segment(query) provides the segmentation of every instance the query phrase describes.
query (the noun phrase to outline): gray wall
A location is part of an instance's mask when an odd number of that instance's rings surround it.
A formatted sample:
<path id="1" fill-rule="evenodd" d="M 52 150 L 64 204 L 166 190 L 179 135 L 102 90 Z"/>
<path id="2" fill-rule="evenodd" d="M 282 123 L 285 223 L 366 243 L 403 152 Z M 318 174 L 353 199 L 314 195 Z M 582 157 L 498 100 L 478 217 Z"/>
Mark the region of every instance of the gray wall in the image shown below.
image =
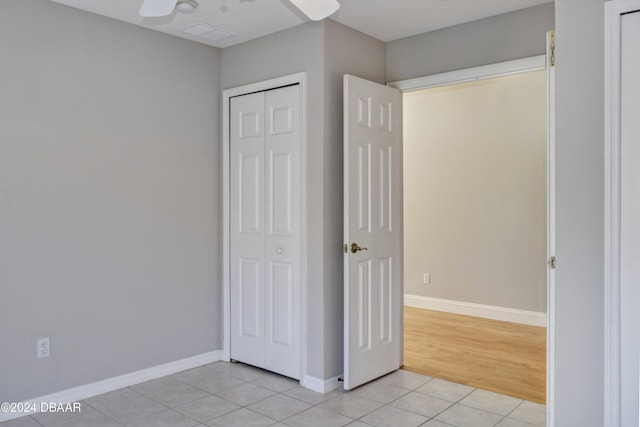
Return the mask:
<path id="1" fill-rule="evenodd" d="M 604 117 L 604 35 L 604 9 L 602 0 L 556 0 L 556 40 L 557 64 L 556 68 L 557 206 L 557 259 L 555 352 L 556 384 L 556 426 L 603 426 L 603 420 L 603 211 Z"/>
<path id="2" fill-rule="evenodd" d="M 219 273 L 218 50 L 79 12 L 42 0 L 5 0 L 0 18 L 0 180 L 0 361 L 0 402 L 33 397 L 220 348 Z M 602 203 L 603 199 L 603 0 L 557 0 L 557 191 L 556 388 L 556 426 L 602 426 L 603 419 Z M 553 7 L 546 5 L 513 14 L 533 13 L 541 19 L 518 19 L 502 27 L 502 16 L 387 44 L 387 81 L 391 81 L 543 53 L 545 47 L 538 34 L 552 27 Z M 308 24 L 284 35 L 272 35 L 268 53 L 260 53 L 268 39 L 223 51 L 223 83 L 228 87 L 304 70 L 309 73 L 310 104 L 309 137 L 320 145 L 308 167 L 317 173 L 324 166 L 323 88 L 322 25 Z M 318 255 L 318 293 L 324 300 L 324 229 L 310 240 L 310 252 Z M 324 179 L 310 192 L 315 221 L 324 214 Z M 35 356 L 35 339 L 44 336 L 52 337 L 52 357 L 38 361 Z M 321 361 L 326 349 L 310 345 L 310 356 Z M 191 116 L 176 121 L 177 106 L 190 110 Z M 317 332 L 325 336 L 323 313 L 318 313 Z M 500 50 L 486 48 L 496 32 Z M 328 369 L 319 362 L 318 377 Z M 253 57 L 267 60 L 256 67 Z M 525 31 L 528 37 L 512 36 Z"/>
<path id="3" fill-rule="evenodd" d="M 20 401 L 221 348 L 220 272 L 219 109 L 219 50 L 75 10 L 44 0 L 5 0 L 0 18 L 0 291 L 0 401 Z M 51 337 L 51 358 L 36 359 L 36 338 Z"/>
<path id="4" fill-rule="evenodd" d="M 325 365 L 326 379 L 343 373 L 343 298 L 344 294 L 343 279 L 343 254 L 341 248 L 343 243 L 343 74 L 351 74 L 383 84 L 385 83 L 385 43 L 331 20 L 325 20 L 324 52 L 325 56 L 325 86 L 324 90 L 325 104 L 324 180 L 325 196 L 324 212 L 325 226 L 325 245 L 324 268 L 326 276 L 325 287 Z"/>
<path id="5" fill-rule="evenodd" d="M 492 17 L 394 41 L 387 43 L 387 81 L 390 82 L 478 66 L 537 55 L 545 53 L 545 32 L 554 28 L 554 6 L 552 2 L 542 5 Z"/>

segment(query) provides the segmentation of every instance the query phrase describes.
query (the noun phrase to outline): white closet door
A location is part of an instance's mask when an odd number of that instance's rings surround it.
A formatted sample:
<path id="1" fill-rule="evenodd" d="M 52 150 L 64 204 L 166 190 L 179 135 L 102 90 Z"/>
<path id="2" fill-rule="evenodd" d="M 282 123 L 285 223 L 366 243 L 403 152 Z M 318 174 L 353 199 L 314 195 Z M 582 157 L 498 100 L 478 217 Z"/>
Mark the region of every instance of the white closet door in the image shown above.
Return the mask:
<path id="1" fill-rule="evenodd" d="M 300 283 L 301 271 L 301 182 L 300 178 L 301 132 L 299 124 L 299 86 L 297 85 L 266 92 L 266 198 L 266 231 L 265 258 L 266 266 L 265 289 L 265 368 L 295 378 L 300 378 L 301 366 L 301 342 L 299 338 L 301 333 L 301 288 Z"/>
<path id="2" fill-rule="evenodd" d="M 621 16 L 621 136 L 621 216 L 620 251 L 621 259 L 620 290 L 621 314 L 621 427 L 639 426 L 640 378 L 639 366 L 640 360 L 640 285 L 640 267 L 638 263 L 640 256 L 640 51 L 637 44 L 640 39 L 640 11 Z"/>
<path id="3" fill-rule="evenodd" d="M 231 98 L 230 113 L 230 265 L 231 287 L 230 291 L 231 339 L 231 358 L 260 367 L 264 366 L 265 327 L 264 322 L 264 275 L 265 265 L 264 242 L 264 208 L 265 204 L 264 189 L 264 158 L 265 148 L 264 119 L 265 101 L 264 92 Z"/>
<path id="4" fill-rule="evenodd" d="M 230 108 L 230 187 L 230 214 L 231 358 L 298 379 L 301 375 L 301 154 L 300 86 L 293 86 L 232 98 Z"/>

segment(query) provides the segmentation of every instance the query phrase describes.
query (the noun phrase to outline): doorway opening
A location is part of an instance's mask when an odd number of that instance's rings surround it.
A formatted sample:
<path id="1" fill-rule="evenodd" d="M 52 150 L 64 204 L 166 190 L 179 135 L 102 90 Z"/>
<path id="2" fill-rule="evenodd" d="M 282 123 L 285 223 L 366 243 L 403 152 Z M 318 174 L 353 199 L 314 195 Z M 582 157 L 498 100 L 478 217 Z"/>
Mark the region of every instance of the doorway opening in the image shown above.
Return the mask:
<path id="1" fill-rule="evenodd" d="M 403 91 L 405 331 L 404 367 L 408 370 L 540 403 L 545 403 L 547 384 L 547 317 L 549 279 L 547 262 L 550 254 L 549 219 L 548 123 L 547 86 L 549 76 L 545 69 L 545 56 L 541 56 L 394 84 Z"/>

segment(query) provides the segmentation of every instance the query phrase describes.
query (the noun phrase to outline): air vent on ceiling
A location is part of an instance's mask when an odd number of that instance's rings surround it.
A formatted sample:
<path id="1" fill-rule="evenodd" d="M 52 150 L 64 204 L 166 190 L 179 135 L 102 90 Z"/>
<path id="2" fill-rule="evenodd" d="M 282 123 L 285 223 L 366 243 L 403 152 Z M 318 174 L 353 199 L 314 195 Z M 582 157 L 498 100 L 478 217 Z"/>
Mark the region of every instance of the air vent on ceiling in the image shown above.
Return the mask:
<path id="1" fill-rule="evenodd" d="M 210 25 L 204 24 L 194 24 L 182 30 L 182 32 L 205 39 L 212 42 L 221 41 L 237 35 L 233 33 Z"/>

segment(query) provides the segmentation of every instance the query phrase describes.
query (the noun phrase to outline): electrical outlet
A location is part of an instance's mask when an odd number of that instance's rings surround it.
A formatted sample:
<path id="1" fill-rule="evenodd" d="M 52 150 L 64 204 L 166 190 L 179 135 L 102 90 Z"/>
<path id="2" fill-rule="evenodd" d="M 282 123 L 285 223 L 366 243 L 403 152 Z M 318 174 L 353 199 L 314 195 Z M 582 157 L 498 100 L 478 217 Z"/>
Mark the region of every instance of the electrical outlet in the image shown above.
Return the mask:
<path id="1" fill-rule="evenodd" d="M 430 277 L 430 273 L 423 273 L 423 284 L 430 284 L 431 282 Z"/>
<path id="2" fill-rule="evenodd" d="M 42 338 L 37 340 L 37 357 L 40 358 L 45 358 L 50 356 L 50 340 L 47 336 L 47 338 Z"/>

